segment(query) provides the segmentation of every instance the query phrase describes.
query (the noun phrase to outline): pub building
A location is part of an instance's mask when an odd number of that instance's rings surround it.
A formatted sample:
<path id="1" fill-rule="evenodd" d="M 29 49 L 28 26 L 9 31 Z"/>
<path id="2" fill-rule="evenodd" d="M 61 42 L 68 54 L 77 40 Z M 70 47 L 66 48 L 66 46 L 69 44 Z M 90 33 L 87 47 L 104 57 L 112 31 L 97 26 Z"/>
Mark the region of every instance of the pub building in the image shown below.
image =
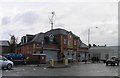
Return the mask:
<path id="1" fill-rule="evenodd" d="M 21 41 L 18 45 L 16 49 L 16 53 L 21 53 L 25 55 L 27 57 L 29 57 L 28 62 L 34 62 L 34 63 L 40 60 L 40 59 L 37 59 L 39 58 L 34 55 L 41 55 L 45 56 L 41 58 L 42 59 L 44 59 L 44 63 L 46 63 L 50 61 L 52 59 L 54 59 L 54 61 L 59 62 L 63 61 L 64 59 L 68 59 L 68 60 L 73 62 L 76 61 L 76 62 L 82 60 L 86 59 L 86 55 L 88 54 L 88 46 L 82 42 L 78 36 L 74 34 L 70 31 L 64 30 L 66 29 L 56 28 L 58 29 L 53 29 L 48 31 L 44 33 L 39 33 L 34 35 L 28 34 L 27 34 L 21 38 Z"/>

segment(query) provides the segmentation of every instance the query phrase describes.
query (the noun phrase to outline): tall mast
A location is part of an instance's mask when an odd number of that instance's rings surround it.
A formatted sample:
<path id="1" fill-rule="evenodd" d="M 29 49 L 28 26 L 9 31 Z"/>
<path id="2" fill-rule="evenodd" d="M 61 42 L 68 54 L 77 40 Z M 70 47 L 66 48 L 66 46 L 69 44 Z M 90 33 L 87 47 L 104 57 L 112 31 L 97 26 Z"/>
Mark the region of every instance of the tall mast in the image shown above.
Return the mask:
<path id="1" fill-rule="evenodd" d="M 53 20 L 54 16 L 55 16 L 55 12 L 50 12 L 49 20 L 51 25 L 51 31 L 53 28 L 53 22 L 54 24 Z"/>

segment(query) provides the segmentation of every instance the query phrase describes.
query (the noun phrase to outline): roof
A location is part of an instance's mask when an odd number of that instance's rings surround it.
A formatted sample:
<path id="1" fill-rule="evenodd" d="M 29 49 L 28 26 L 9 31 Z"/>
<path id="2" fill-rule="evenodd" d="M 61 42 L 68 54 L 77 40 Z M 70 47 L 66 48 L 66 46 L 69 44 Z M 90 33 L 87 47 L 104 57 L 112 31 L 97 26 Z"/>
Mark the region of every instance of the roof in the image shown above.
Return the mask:
<path id="1" fill-rule="evenodd" d="M 79 38 L 79 47 L 85 47 L 83 48 L 89 47 L 87 45 L 82 42 L 78 36 L 74 34 L 70 31 L 64 30 L 66 29 L 56 28 L 58 29 L 53 29 L 48 31 L 44 33 L 39 33 L 35 35 L 25 35 L 29 37 L 27 38 L 32 38 L 30 39 L 29 39 L 31 43 L 32 42 L 36 42 L 41 43 L 43 42 L 46 43 L 44 42 L 48 43 L 49 43 L 48 39 L 49 40 L 50 33 L 51 34 L 55 36 L 56 35 L 68 35 L 69 32 L 72 36 L 73 34 L 73 37 Z M 53 43 L 56 43 L 55 39 Z M 28 41 L 28 42 L 29 42 L 29 41 Z M 47 42 L 47 41 L 48 41 L 48 42 Z"/>
<path id="2" fill-rule="evenodd" d="M 79 47 L 88 47 L 85 43 L 81 42 L 81 46 Z"/>
<path id="3" fill-rule="evenodd" d="M 5 40 L 7 41 L 3 40 L 1 41 L 0 42 L 0 46 L 9 46 L 9 41 Z"/>
<path id="4" fill-rule="evenodd" d="M 58 35 L 58 34 L 67 35 L 67 32 L 69 32 L 64 29 L 59 28 L 57 29 L 53 29 L 45 33 L 45 36 L 49 36 L 49 34 Z"/>
<path id="5" fill-rule="evenodd" d="M 34 35 L 26 34 L 27 40 L 27 42 L 29 42 L 36 36 Z"/>
<path id="6" fill-rule="evenodd" d="M 75 37 L 79 37 L 77 36 L 70 31 L 64 30 L 66 29 L 56 28 L 58 29 L 53 29 L 45 33 L 45 36 L 49 36 L 51 34 L 56 35 L 60 34 L 61 35 L 68 35 L 66 34 L 70 33 Z"/>
<path id="7" fill-rule="evenodd" d="M 79 39 L 79 44 L 78 42 L 79 47 L 88 48 L 88 46 Z"/>
<path id="8" fill-rule="evenodd" d="M 89 49 L 93 50 L 91 49 L 97 50 L 102 49 L 100 50 L 104 49 L 103 50 L 107 49 L 111 50 L 112 49 L 118 50 L 118 46 L 98 46 L 100 47 L 96 46 L 98 47 L 92 47 Z"/>
<path id="9" fill-rule="evenodd" d="M 44 33 L 40 33 L 36 34 L 36 36 L 30 41 L 33 42 L 40 42 L 44 41 Z"/>
<path id="10" fill-rule="evenodd" d="M 66 34 L 70 33 L 74 36 L 77 37 L 79 37 L 73 34 L 71 33 L 73 32 L 68 32 L 67 30 L 58 28 L 59 29 L 53 29 L 45 33 L 40 33 L 36 34 L 32 40 L 30 41 L 33 42 L 39 42 L 46 41 L 44 39 L 46 38 L 47 41 L 47 37 L 51 34 L 56 35 L 62 34 L 60 35 L 68 35 Z"/>

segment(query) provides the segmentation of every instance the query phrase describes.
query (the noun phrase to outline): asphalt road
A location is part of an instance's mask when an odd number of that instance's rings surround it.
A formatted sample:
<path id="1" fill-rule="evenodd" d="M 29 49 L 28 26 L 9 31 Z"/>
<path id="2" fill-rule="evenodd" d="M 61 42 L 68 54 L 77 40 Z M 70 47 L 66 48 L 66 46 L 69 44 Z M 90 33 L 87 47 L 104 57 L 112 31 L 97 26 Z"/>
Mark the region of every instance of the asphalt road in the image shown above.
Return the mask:
<path id="1" fill-rule="evenodd" d="M 2 70 L 2 76 L 118 76 L 118 66 L 107 66 L 103 63 L 91 63 L 87 64 L 81 63 L 77 63 L 79 64 L 72 64 L 68 65 L 71 67 L 63 68 L 47 68 L 47 66 L 43 66 L 29 65 L 16 66 L 12 68 L 14 69 L 11 70 Z"/>

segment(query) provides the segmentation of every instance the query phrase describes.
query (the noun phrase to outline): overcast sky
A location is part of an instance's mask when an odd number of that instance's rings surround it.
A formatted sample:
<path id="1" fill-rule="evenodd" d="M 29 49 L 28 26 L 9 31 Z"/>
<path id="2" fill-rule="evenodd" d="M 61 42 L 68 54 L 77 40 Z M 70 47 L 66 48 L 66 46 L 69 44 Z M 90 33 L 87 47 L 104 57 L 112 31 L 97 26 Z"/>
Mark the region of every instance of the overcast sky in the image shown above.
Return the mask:
<path id="1" fill-rule="evenodd" d="M 47 0 L 43 1 L 33 0 L 35 1 L 30 0 L 29 2 L 27 1 L 22 2 L 24 1 L 19 2 L 12 0 L 11 2 L 3 1 L 0 7 L 0 16 L 0 40 L 9 40 L 10 38 L 9 34 L 14 34 L 17 38 L 18 36 L 19 42 L 21 37 L 27 34 L 36 34 L 40 32 L 45 32 L 49 30 L 50 30 L 50 23 L 48 17 L 51 14 L 49 13 L 53 11 L 55 12 L 54 23 L 54 29 L 57 28 L 62 28 L 72 32 L 78 36 L 79 36 L 82 41 L 87 44 L 88 42 L 88 30 L 90 27 L 90 43 L 94 43 L 98 45 L 102 45 L 106 44 L 110 46 L 118 45 L 118 4 L 117 0 L 111 0 L 97 1 L 95 2 L 94 0 L 90 2 L 90 1 L 87 0 L 83 2 L 84 1 L 76 1 L 70 0 L 68 3 L 68 0 L 66 1 L 57 1 L 59 2 Z M 94 27 L 99 27 L 97 28 Z"/>

